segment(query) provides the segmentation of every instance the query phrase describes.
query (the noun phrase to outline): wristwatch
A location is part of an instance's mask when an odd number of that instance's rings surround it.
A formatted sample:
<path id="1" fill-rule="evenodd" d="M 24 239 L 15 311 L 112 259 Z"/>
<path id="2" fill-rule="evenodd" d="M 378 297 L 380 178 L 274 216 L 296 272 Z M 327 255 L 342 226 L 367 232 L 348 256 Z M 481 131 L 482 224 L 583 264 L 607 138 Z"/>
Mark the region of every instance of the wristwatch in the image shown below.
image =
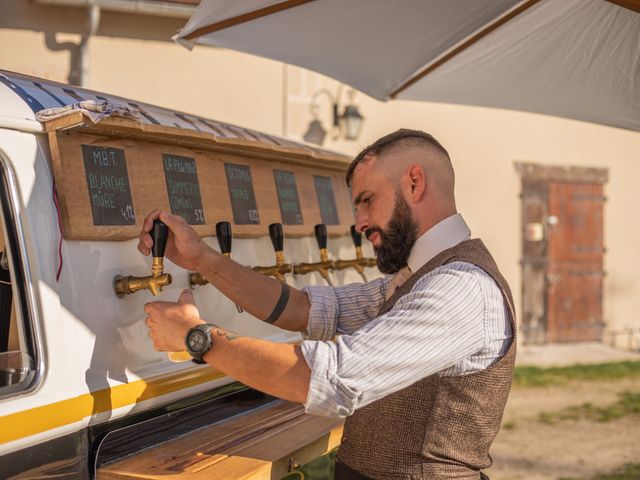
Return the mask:
<path id="1" fill-rule="evenodd" d="M 203 356 L 211 349 L 213 344 L 211 336 L 211 331 L 214 327 L 208 324 L 200 324 L 190 329 L 187 333 L 185 339 L 186 350 L 191 355 L 193 363 L 202 364 L 207 363 L 203 360 Z"/>

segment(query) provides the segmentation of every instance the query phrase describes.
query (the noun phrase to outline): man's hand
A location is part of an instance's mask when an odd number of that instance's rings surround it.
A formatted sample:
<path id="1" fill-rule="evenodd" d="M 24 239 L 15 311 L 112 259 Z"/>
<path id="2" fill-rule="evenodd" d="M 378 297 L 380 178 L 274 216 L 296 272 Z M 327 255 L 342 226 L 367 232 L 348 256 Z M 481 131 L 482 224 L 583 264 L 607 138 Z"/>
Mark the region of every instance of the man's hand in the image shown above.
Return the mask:
<path id="1" fill-rule="evenodd" d="M 311 375 L 311 371 L 303 356 L 299 346 L 285 343 L 279 343 L 248 337 L 238 337 L 218 328 L 213 330 L 215 346 L 202 358 L 211 366 L 242 383 L 272 395 L 300 403 L 305 402 L 308 396 Z M 185 335 L 193 327 L 204 323 L 194 302 L 192 291 L 188 289 L 183 291 L 177 303 L 169 302 L 150 302 L 145 305 L 144 310 L 148 316 L 146 323 L 155 349 L 159 351 L 185 351 Z"/>
<path id="2" fill-rule="evenodd" d="M 159 351 L 185 351 L 185 337 L 189 329 L 199 324 L 205 323 L 200 317 L 199 312 L 194 300 L 192 291 L 188 288 L 182 292 L 177 303 L 157 301 L 145 304 L 144 311 L 148 316 L 145 322 L 149 330 L 149 335 L 153 342 L 154 348 Z"/>
<path id="3" fill-rule="evenodd" d="M 182 217 L 173 215 L 163 211 L 153 210 L 145 219 L 139 239 L 138 249 L 144 256 L 149 255 L 153 245 L 153 241 L 149 233 L 153 226 L 153 221 L 158 218 L 166 224 L 169 229 L 169 233 L 165 255 L 170 260 L 177 265 L 183 268 L 195 271 L 198 271 L 198 263 L 202 258 L 205 252 L 209 249 L 192 228 L 186 223 Z"/>

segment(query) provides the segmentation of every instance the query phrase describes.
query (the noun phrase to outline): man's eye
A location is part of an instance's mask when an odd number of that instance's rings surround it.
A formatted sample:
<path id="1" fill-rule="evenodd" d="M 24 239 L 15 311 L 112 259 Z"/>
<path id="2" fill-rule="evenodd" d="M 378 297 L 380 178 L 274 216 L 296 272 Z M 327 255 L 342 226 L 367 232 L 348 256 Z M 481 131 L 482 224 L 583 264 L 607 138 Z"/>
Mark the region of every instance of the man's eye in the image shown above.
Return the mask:
<path id="1" fill-rule="evenodd" d="M 357 212 L 359 208 L 367 208 L 371 205 L 372 196 L 367 196 L 369 197 L 365 197 L 361 198 L 357 205 L 355 207 Z"/>

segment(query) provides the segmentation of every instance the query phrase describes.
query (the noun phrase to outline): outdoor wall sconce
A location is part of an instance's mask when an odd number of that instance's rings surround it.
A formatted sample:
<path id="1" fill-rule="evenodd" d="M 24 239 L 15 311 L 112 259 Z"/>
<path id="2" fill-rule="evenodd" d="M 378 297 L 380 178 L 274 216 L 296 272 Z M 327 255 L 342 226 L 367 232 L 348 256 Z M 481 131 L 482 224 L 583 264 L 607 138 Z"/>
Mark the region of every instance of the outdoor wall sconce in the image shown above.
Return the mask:
<path id="1" fill-rule="evenodd" d="M 305 141 L 318 145 L 322 145 L 326 136 L 327 132 L 320 121 L 318 115 L 319 101 L 319 97 L 324 94 L 328 97 L 332 106 L 332 115 L 333 123 L 331 127 L 332 137 L 335 141 L 342 135 L 345 140 L 354 141 L 358 138 L 361 130 L 364 118 L 353 101 L 356 91 L 351 89 L 347 92 L 348 102 L 341 112 L 340 101 L 343 86 L 341 84 L 335 97 L 328 89 L 324 88 L 314 93 L 310 106 L 310 110 L 313 118 L 308 127 L 303 137 Z"/>

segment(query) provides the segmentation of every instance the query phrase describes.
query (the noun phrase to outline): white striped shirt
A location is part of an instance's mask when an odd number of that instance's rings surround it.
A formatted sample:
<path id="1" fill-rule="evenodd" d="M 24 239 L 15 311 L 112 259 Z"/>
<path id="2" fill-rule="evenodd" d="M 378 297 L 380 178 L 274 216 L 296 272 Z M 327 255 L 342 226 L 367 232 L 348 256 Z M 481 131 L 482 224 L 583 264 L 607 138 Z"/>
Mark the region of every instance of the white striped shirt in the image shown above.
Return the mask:
<path id="1" fill-rule="evenodd" d="M 348 416 L 357 409 L 436 373 L 443 376 L 465 375 L 487 368 L 506 353 L 512 337 L 508 311 L 499 288 L 493 279 L 479 267 L 465 262 L 454 262 L 437 268 L 419 279 L 408 294 L 401 297 L 390 311 L 380 316 L 376 316 L 384 300 L 391 276 L 380 278 L 364 284 L 358 283 L 335 288 L 316 286 L 305 287 L 311 306 L 306 340 L 301 345 L 303 355 L 311 370 L 311 379 L 305 407 L 308 413 L 327 416 Z M 441 251 L 458 243 L 462 239 L 449 235 L 450 241 L 429 252 L 423 264 Z"/>

